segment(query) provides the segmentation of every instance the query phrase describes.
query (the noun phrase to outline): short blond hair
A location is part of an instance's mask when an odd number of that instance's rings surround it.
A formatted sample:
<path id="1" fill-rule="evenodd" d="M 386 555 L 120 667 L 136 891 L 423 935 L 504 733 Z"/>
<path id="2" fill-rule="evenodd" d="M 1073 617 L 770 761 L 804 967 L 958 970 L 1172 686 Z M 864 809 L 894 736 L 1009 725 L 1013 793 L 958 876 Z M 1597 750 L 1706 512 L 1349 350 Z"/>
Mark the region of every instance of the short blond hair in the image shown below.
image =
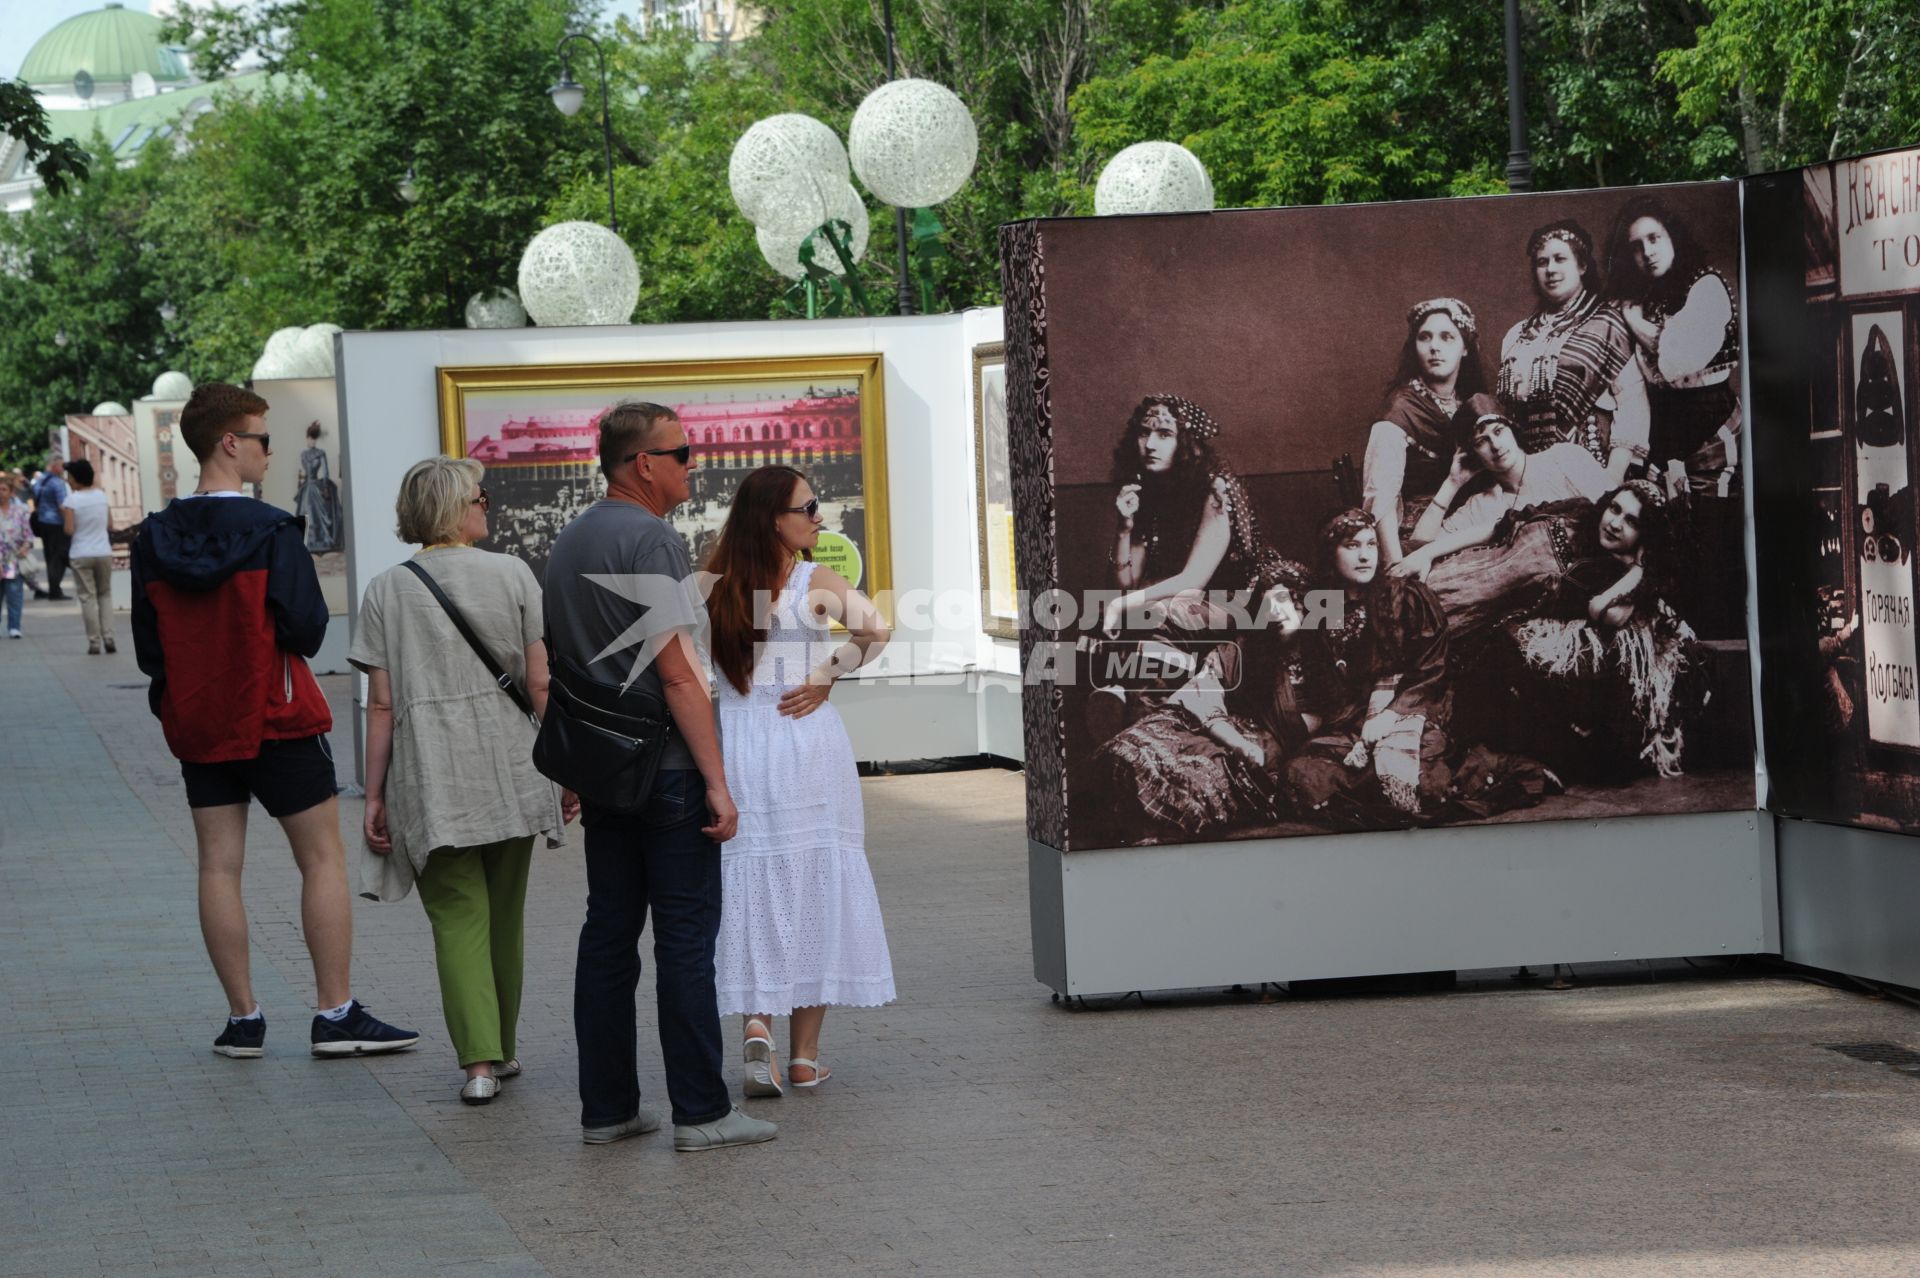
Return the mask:
<path id="1" fill-rule="evenodd" d="M 473 459 L 435 456 L 414 464 L 403 477 L 396 506 L 400 540 L 425 546 L 456 539 L 484 475 L 484 467 Z"/>

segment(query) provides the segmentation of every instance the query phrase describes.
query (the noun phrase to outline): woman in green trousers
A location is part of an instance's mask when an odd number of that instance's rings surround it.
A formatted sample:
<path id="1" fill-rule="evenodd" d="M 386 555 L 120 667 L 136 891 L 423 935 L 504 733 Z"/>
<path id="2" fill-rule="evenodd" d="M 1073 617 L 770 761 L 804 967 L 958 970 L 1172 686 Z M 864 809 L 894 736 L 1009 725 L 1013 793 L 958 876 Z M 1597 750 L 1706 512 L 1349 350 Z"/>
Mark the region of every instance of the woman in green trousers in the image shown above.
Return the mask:
<path id="1" fill-rule="evenodd" d="M 366 588 L 348 659 L 368 675 L 364 895 L 399 901 L 416 885 L 433 930 L 445 1018 L 465 1077 L 459 1097 L 471 1105 L 491 1102 L 503 1080 L 519 1074 L 515 1037 L 522 985 L 524 904 L 534 840 L 544 836 L 554 847 L 578 804 L 533 770 L 529 755 L 537 727 L 500 683 L 413 566 L 401 564 L 379 575 Z M 400 538 L 423 547 L 410 561 L 434 581 L 537 716 L 545 711 L 548 679 L 539 586 L 524 561 L 474 548 L 487 534 L 488 499 L 479 463 L 466 459 L 435 457 L 414 465 L 403 478 L 397 508 Z"/>

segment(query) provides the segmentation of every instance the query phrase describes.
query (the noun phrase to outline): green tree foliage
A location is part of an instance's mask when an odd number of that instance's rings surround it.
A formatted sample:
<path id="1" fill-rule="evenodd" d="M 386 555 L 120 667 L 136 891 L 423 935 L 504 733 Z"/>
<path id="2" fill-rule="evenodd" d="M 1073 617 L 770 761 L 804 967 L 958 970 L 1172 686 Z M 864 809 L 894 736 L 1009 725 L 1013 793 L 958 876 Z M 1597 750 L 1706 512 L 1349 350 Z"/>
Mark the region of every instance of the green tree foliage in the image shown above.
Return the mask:
<path id="1" fill-rule="evenodd" d="M 1620 185 L 1722 177 L 1741 170 L 1737 123 L 1732 112 L 1715 106 L 1688 117 L 1678 112 L 1676 87 L 1654 73 L 1662 53 L 1692 44 L 1694 29 L 1708 19 L 1703 6 L 1690 0 L 1575 0 L 1565 3 L 1529 5 L 1524 10 L 1536 183 L 1543 188 Z"/>
<path id="2" fill-rule="evenodd" d="M 0 294 L 0 420 L 22 441 L 74 408 L 138 394 L 162 366 L 182 367 L 197 379 L 244 377 L 273 329 L 325 320 L 368 329 L 458 326 L 471 293 L 514 281 L 524 244 L 551 221 L 606 219 L 597 68 L 585 47 L 569 46 L 589 109 L 567 119 L 548 100 L 560 34 L 594 20 L 598 0 L 217 0 L 184 8 L 174 30 L 209 75 L 256 57 L 277 75 L 268 91 L 225 95 L 178 156 L 161 147 L 130 169 L 101 166 L 81 184 L 82 148 L 50 142 L 24 88 L 0 83 L 0 123 L 36 145 L 49 190 L 35 210 L 0 229 L 0 254 L 17 277 Z M 942 82 L 968 102 L 980 131 L 979 167 L 966 188 L 938 209 L 945 252 L 927 259 L 938 305 L 958 307 L 997 300 L 996 227 L 1017 218 L 1090 212 L 1097 172 L 1124 145 L 1157 138 L 1185 143 L 1210 167 L 1221 207 L 1428 197 L 1502 190 L 1507 140 L 1501 5 L 1488 0 L 895 0 L 900 73 Z M 1524 0 L 1522 5 L 1535 183 L 1544 189 L 1724 176 L 1920 139 L 1920 26 L 1914 0 Z M 780 110 L 812 113 L 844 136 L 858 103 L 888 75 L 877 0 L 759 0 L 752 35 L 703 46 L 675 33 L 594 25 L 607 50 L 618 221 L 642 268 L 641 322 L 782 315 L 789 284 L 765 264 L 726 187 L 727 157 L 749 123 Z M 860 278 L 876 303 L 896 291 L 892 210 L 871 200 L 872 236 Z M 408 205 L 397 186 L 411 166 L 421 198 Z M 163 298 L 180 311 L 170 327 L 156 318 Z"/>
<path id="3" fill-rule="evenodd" d="M 37 457 L 44 449 L 47 429 L 105 400 L 123 400 L 146 391 L 174 351 L 157 310 L 164 296 L 142 249 L 143 221 L 174 162 L 165 148 L 157 148 L 141 163 L 125 169 L 108 164 L 96 167 L 90 179 L 62 198 L 43 199 L 27 212 L 0 220 L 0 259 L 7 271 L 6 287 L 0 289 L 0 457 L 14 464 Z M 106 152 L 104 139 L 95 139 L 97 151 Z"/>
<path id="4" fill-rule="evenodd" d="M 1194 7 L 1175 22 L 1170 46 L 1120 73 L 1096 78 L 1072 99 L 1085 173 L 1096 173 L 1100 163 L 1129 143 L 1159 137 L 1186 145 L 1208 166 L 1221 207 L 1394 199 L 1503 190 L 1499 174 L 1504 150 L 1504 87 L 1498 5 L 1375 6 L 1335 0 L 1236 0 L 1219 8 Z M 1076 211 L 1092 212 L 1091 182 L 1081 182 L 1072 200 Z"/>
<path id="5" fill-rule="evenodd" d="M 56 195 L 64 192 L 71 182 L 84 181 L 89 170 L 90 157 L 74 140 L 52 138 L 46 113 L 24 81 L 0 80 L 0 134 L 11 135 L 24 143 L 26 158 L 34 164 L 36 173 L 48 191 Z"/>
<path id="6" fill-rule="evenodd" d="M 1732 112 L 1739 125 L 1745 168 L 1753 172 L 1920 141 L 1920 16 L 1914 0 L 1707 0 L 1694 45 L 1667 50 L 1658 57 L 1661 71 L 1679 90 L 1679 106 L 1687 118 L 1700 121 Z"/>
<path id="7" fill-rule="evenodd" d="M 556 74 L 555 43 L 581 15 L 572 0 L 426 0 L 399 6 L 364 0 L 298 0 L 189 14 L 196 54 L 216 65 L 248 47 L 261 50 L 286 83 L 253 101 L 230 101 L 200 128 L 161 227 L 164 270 L 187 297 L 189 345 L 204 375 L 241 376 L 273 327 L 328 321 L 365 328 L 458 326 L 473 292 L 512 281 L 520 250 L 539 227 L 553 195 L 588 159 L 544 92 Z M 420 199 L 411 205 L 400 196 L 400 180 L 411 168 Z"/>

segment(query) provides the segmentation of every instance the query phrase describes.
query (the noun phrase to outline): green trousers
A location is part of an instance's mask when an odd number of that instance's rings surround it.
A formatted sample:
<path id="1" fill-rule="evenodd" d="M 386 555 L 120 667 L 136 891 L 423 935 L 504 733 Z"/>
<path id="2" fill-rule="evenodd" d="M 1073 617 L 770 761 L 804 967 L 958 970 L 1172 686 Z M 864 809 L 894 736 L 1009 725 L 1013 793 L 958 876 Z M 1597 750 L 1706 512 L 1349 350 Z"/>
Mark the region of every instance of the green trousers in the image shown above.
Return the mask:
<path id="1" fill-rule="evenodd" d="M 523 916 L 534 835 L 475 847 L 435 849 L 415 883 L 432 927 L 444 1014 L 461 1066 L 514 1059 L 516 1052 L 516 1028 L 522 993 L 524 945 Z"/>

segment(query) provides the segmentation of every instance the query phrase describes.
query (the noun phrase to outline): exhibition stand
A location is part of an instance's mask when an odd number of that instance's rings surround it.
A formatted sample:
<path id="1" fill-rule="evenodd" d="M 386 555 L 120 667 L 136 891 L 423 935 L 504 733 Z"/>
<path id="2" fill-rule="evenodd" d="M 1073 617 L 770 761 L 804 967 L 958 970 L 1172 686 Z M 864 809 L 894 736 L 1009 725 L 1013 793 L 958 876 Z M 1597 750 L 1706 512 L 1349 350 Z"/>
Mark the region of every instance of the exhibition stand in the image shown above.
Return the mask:
<path id="1" fill-rule="evenodd" d="M 1009 398 L 1022 584 L 1074 597 L 1133 588 L 1198 561 L 1212 586 L 1333 585 L 1374 624 L 1414 626 L 1435 603 L 1446 612 L 1445 642 L 1485 642 L 1478 584 L 1427 563 L 1412 582 L 1382 582 L 1329 552 L 1380 520 L 1321 525 L 1327 511 L 1369 502 L 1381 436 L 1440 460 L 1476 440 L 1421 437 L 1390 376 L 1401 337 L 1479 348 L 1532 465 L 1584 408 L 1625 435 L 1642 392 L 1653 424 L 1627 460 L 1647 481 L 1626 511 L 1649 520 L 1672 504 L 1689 528 L 1659 571 L 1662 595 L 1607 616 L 1605 585 L 1629 561 L 1655 577 L 1651 551 L 1590 559 L 1573 608 L 1551 621 L 1546 610 L 1593 526 L 1514 501 L 1515 516 L 1451 562 L 1483 572 L 1494 599 L 1520 672 L 1477 683 L 1484 666 L 1445 662 L 1445 694 L 1417 662 L 1442 639 L 1280 637 L 1225 631 L 1186 642 L 1190 671 L 1213 643 L 1236 652 L 1216 681 L 1135 683 L 1124 645 L 1070 620 L 1028 626 L 1022 658 L 1059 672 L 1024 701 L 1034 974 L 1057 994 L 1079 996 L 1444 970 L 1756 953 L 1895 985 L 1919 986 L 1920 695 L 1915 692 L 1913 421 L 1920 406 L 1920 213 L 1910 200 L 1920 155 L 1907 151 L 1734 183 L 1369 206 L 1025 223 L 1004 228 Z M 1466 718 L 1495 741 L 1537 739 L 1554 775 L 1544 795 L 1479 803 L 1437 767 L 1422 727 L 1452 730 Z M 1639 737 L 1593 709 L 1610 669 L 1625 687 L 1660 661 L 1662 632 L 1698 683 L 1684 723 L 1642 711 Z M 1229 520 L 1208 551 L 1176 508 L 1178 467 L 1191 455 Z M 1558 625 L 1578 637 L 1586 667 L 1540 657 Z M 1555 519 L 1552 558 L 1523 559 L 1527 529 Z M 1607 666 L 1608 644 L 1639 627 L 1639 666 Z M 1550 361 L 1590 357 L 1585 402 Z M 1603 269 L 1618 320 L 1584 306 Z M 1354 710 L 1339 708 L 1350 659 L 1363 680 Z M 1207 445 L 1166 461 L 1154 434 Z M 1153 618 L 1138 647 L 1184 641 Z M 1562 435 L 1608 462 L 1606 436 Z M 1513 764 L 1496 755 L 1475 779 L 1493 786 Z M 1300 566 L 1258 568 L 1262 541 Z M 1279 679 L 1271 704 L 1234 681 Z M 1623 333 L 1638 367 L 1607 361 Z M 1587 343 L 1577 357 L 1556 353 L 1568 333 Z"/>
<path id="2" fill-rule="evenodd" d="M 975 473 L 975 422 L 971 407 L 972 348 L 1001 340 L 999 311 L 979 310 L 925 317 L 340 334 L 336 356 L 347 556 L 347 596 L 356 608 L 368 582 L 412 552 L 395 534 L 393 511 L 400 479 L 412 463 L 442 451 L 446 441 L 441 369 L 507 369 L 534 375 L 542 370 L 627 369 L 642 380 L 650 367 L 697 369 L 705 363 L 732 369 L 760 362 L 878 356 L 879 384 L 871 390 L 882 428 L 865 446 L 884 460 L 877 485 L 869 475 L 866 496 L 874 532 L 894 600 L 895 639 L 881 660 L 843 681 L 834 698 L 863 764 L 1018 753 L 1017 711 L 993 703 L 1012 701 L 1006 642 L 986 635 L 980 617 L 977 521 L 968 478 Z M 599 405 L 668 392 L 639 381 L 630 389 L 601 386 Z M 364 680 L 355 700 L 356 742 Z"/>
<path id="3" fill-rule="evenodd" d="M 1920 880 L 1920 701 L 1911 697 L 1913 508 L 1876 417 L 1893 395 L 1913 419 L 1920 279 L 1849 292 L 1846 218 L 1820 266 L 1819 209 L 1879 158 L 1767 179 L 1610 191 L 1350 207 L 1046 220 L 1005 228 L 1006 311 L 893 318 L 339 334 L 333 420 L 288 383 L 267 386 L 279 432 L 335 422 L 347 624 L 369 580 L 411 553 L 392 528 L 399 478 L 414 461 L 447 450 L 483 461 L 499 509 L 541 512 L 505 548 L 534 562 L 582 499 L 584 414 L 628 397 L 676 404 L 709 478 L 779 460 L 828 477 L 840 539 L 896 625 L 892 647 L 834 694 L 861 763 L 879 768 L 991 757 L 1025 766 L 1035 977 L 1062 996 L 1695 955 L 1765 954 L 1879 981 L 1920 986 L 1920 938 L 1908 917 Z M 1416 633 L 1422 608 L 1444 610 L 1447 643 L 1482 641 L 1473 590 L 1433 563 L 1412 580 L 1337 579 L 1323 517 L 1377 498 L 1369 478 L 1398 354 L 1437 313 L 1510 390 L 1515 349 L 1574 331 L 1548 294 L 1542 249 L 1619 271 L 1639 221 L 1679 226 L 1690 289 L 1725 308 L 1699 370 L 1675 372 L 1656 347 L 1680 310 L 1652 276 L 1590 303 L 1588 401 L 1554 386 L 1551 411 L 1573 414 L 1566 444 L 1612 462 L 1594 423 L 1627 422 L 1635 401 L 1613 341 L 1656 383 L 1633 459 L 1647 477 L 1627 514 L 1650 525 L 1668 500 L 1691 519 L 1656 574 L 1644 555 L 1595 551 L 1602 485 L 1578 489 L 1594 511 L 1556 515 L 1540 591 L 1487 608 L 1501 626 L 1537 622 L 1565 573 L 1578 660 L 1527 667 L 1526 682 L 1412 676 L 1440 638 Z M 1012 599 L 1112 595 L 1197 557 L 1199 519 L 1128 504 L 1206 493 L 1227 525 L 1212 583 L 1335 587 L 1380 629 L 1357 651 L 1313 637 L 1241 638 L 1234 679 L 1285 681 L 1314 712 L 1295 735 L 1230 680 L 1170 709 L 1173 684 L 1102 690 L 1100 614 L 1018 626 Z M 1430 775 L 1429 729 L 1537 724 L 1559 741 L 1497 750 L 1452 777 Z M 1157 488 L 1131 451 L 1155 424 L 1205 442 L 1199 482 Z M 1714 443 L 1672 444 L 1675 391 L 1705 391 L 1732 407 Z M 1293 754 L 1221 752 L 1220 723 L 1273 730 Z M 1500 533 L 1458 554 L 1496 556 L 1519 544 L 1534 507 L 1518 505 Z M 697 553 L 725 499 L 697 487 L 685 532 Z M 1348 719 L 1329 680 L 1374 680 Z M 1207 812 L 1173 792 L 1182 776 L 1209 793 Z M 1632 331 L 1616 317 L 1632 306 L 1660 318 Z M 1290 770 L 1319 749 L 1334 769 Z M 1862 786 L 1821 780 L 1854 768 Z"/>

